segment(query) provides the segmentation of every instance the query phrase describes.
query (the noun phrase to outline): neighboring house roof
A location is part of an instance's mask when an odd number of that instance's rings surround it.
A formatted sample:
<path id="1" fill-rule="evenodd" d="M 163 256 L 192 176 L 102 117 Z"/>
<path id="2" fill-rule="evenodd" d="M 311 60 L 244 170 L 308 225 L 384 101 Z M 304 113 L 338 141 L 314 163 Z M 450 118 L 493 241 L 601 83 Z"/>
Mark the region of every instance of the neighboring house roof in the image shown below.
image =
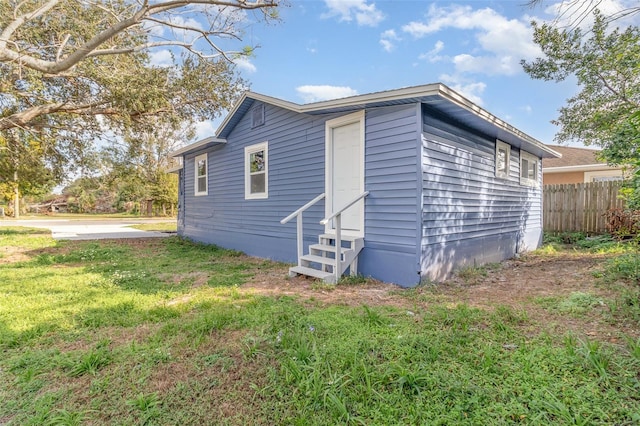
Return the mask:
<path id="1" fill-rule="evenodd" d="M 563 155 L 561 158 L 544 158 L 542 162 L 543 168 L 543 173 L 553 173 L 577 171 L 603 170 L 612 169 L 618 169 L 615 167 L 609 166 L 603 161 L 598 159 L 599 150 L 593 149 L 573 147 L 553 145 L 548 145 L 551 149 Z"/>
<path id="2" fill-rule="evenodd" d="M 248 91 L 244 93 L 217 130 L 215 137 L 207 138 L 185 147 L 170 154 L 174 156 L 188 154 L 219 143 L 224 143 L 235 126 L 250 109 L 255 101 L 271 104 L 299 113 L 313 115 L 342 112 L 347 112 L 370 108 L 410 104 L 419 102 L 425 104 L 465 125 L 483 132 L 540 157 L 547 158 L 560 156 L 554 150 L 536 139 L 519 130 L 480 107 L 440 82 L 426 85 L 410 87 L 301 105 L 280 99 Z"/>

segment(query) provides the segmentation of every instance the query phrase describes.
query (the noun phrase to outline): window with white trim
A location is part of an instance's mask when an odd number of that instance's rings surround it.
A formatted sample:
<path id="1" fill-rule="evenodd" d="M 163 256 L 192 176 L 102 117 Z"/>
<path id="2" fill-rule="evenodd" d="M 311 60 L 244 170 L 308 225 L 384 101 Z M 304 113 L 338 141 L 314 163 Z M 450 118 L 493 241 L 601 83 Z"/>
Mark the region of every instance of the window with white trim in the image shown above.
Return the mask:
<path id="1" fill-rule="evenodd" d="M 245 199 L 259 199 L 268 198 L 268 141 L 262 143 L 245 147 Z"/>
<path id="2" fill-rule="evenodd" d="M 207 153 L 195 157 L 195 181 L 194 185 L 195 191 L 195 196 L 200 196 L 208 194 L 208 170 Z"/>
<path id="3" fill-rule="evenodd" d="M 538 178 L 539 162 L 539 158 L 525 151 L 521 151 L 520 160 L 520 182 L 522 185 L 533 186 L 539 186 Z"/>
<path id="4" fill-rule="evenodd" d="M 510 169 L 510 154 L 511 146 L 499 140 L 496 140 L 495 165 L 495 174 L 497 177 L 508 178 Z"/>

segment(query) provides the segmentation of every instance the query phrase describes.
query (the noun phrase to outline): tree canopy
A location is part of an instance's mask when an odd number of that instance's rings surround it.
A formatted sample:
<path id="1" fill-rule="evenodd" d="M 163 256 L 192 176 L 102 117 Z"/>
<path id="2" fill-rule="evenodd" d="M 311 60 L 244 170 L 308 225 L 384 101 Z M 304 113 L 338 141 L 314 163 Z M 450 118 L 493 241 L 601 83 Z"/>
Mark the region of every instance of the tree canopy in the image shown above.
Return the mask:
<path id="1" fill-rule="evenodd" d="M 561 126 L 555 140 L 559 142 L 579 141 L 587 145 L 593 145 L 603 148 L 599 156 L 610 164 L 624 166 L 631 170 L 631 179 L 626 182 L 626 196 L 629 208 L 640 209 L 640 29 L 636 26 L 610 29 L 609 25 L 615 20 L 594 9 L 594 24 L 589 30 L 583 30 L 578 27 L 560 29 L 549 23 L 539 24 L 534 21 L 534 40 L 541 48 L 544 56 L 530 62 L 522 61 L 523 68 L 532 78 L 550 81 L 561 81 L 571 77 L 576 78 L 579 88 L 577 94 L 567 100 L 554 123 Z"/>
<path id="2" fill-rule="evenodd" d="M 552 81 L 561 81 L 571 76 L 576 77 L 580 90 L 576 95 L 567 100 L 567 104 L 561 108 L 559 117 L 553 122 L 561 127 L 556 136 L 558 143 L 578 140 L 587 145 L 594 145 L 605 147 L 614 140 L 614 136 L 627 121 L 632 113 L 640 109 L 640 31 L 637 27 L 609 30 L 605 17 L 596 10 L 594 24 L 590 31 L 586 33 L 579 28 L 573 30 L 559 29 L 550 24 L 539 24 L 534 21 L 534 40 L 542 49 L 545 56 L 530 62 L 522 61 L 524 69 L 532 78 Z"/>
<path id="3" fill-rule="evenodd" d="M 241 86 L 241 82 L 233 77 L 231 60 L 235 56 L 249 53 L 246 47 L 233 49 L 229 40 L 241 38 L 241 24 L 246 10 L 261 10 L 268 17 L 274 16 L 277 0 L 166 0 L 162 1 L 104 0 L 91 1 L 83 0 L 10 0 L 0 3 L 0 130 L 18 127 L 34 131 L 64 127 L 66 123 L 83 120 L 81 124 L 90 128 L 100 127 L 94 117 L 100 116 L 123 125 L 152 116 L 173 114 L 175 118 L 211 118 L 228 104 L 230 95 Z M 150 60 L 150 49 L 160 47 L 180 48 L 183 53 L 173 68 L 153 66 Z"/>
<path id="4" fill-rule="evenodd" d="M 11 182 L 15 174 L 27 178 L 26 169 L 40 153 L 39 164 L 52 163 L 53 179 L 61 177 L 59 166 L 74 167 L 86 160 L 84 153 L 92 152 L 96 140 L 121 140 L 132 132 L 150 131 L 161 122 L 178 129 L 193 122 L 218 117 L 236 98 L 247 85 L 236 73 L 233 61 L 240 56 L 252 54 L 252 47 L 242 44 L 243 28 L 251 24 L 249 19 L 267 21 L 277 18 L 279 0 L 5 0 L 0 3 L 0 140 L 12 149 L 0 150 L 0 182 Z M 171 65 L 158 65 L 153 58 L 160 50 L 171 57 Z"/>

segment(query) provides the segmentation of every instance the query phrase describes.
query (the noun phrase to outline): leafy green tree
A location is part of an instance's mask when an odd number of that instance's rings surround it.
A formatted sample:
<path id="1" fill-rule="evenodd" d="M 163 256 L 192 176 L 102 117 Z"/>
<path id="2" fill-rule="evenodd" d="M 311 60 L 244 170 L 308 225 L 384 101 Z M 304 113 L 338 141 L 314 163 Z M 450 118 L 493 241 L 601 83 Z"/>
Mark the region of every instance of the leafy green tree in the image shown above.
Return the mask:
<path id="1" fill-rule="evenodd" d="M 559 29 L 549 24 L 540 24 L 533 22 L 535 43 L 541 47 L 544 57 L 538 58 L 531 62 L 522 61 L 524 69 L 532 78 L 550 81 L 563 81 L 571 76 L 576 77 L 580 90 L 576 95 L 567 100 L 567 104 L 560 109 L 560 116 L 553 122 L 561 127 L 556 137 L 557 142 L 581 141 L 587 145 L 607 146 L 631 115 L 640 108 L 640 30 L 636 27 L 629 27 L 623 31 L 618 29 L 609 32 L 605 17 L 596 10 L 594 25 L 586 35 L 580 28 L 573 30 Z"/>
<path id="2" fill-rule="evenodd" d="M 173 209 L 177 203 L 177 176 L 166 172 L 172 164 L 168 154 L 179 146 L 183 141 L 191 138 L 193 133 L 189 128 L 175 128 L 171 125 L 165 124 L 140 132 L 130 132 L 122 144 L 115 144 L 108 147 L 103 151 L 104 163 L 109 166 L 108 180 L 110 184 L 118 193 L 118 204 L 136 202 L 143 205 L 149 202 L 148 210 L 153 203 L 158 204 L 162 210 L 163 214 L 167 214 L 166 207 Z"/>
<path id="3" fill-rule="evenodd" d="M 560 29 L 549 23 L 540 25 L 534 21 L 534 40 L 545 56 L 530 62 L 522 61 L 523 68 L 532 78 L 550 81 L 561 81 L 573 76 L 581 89 L 576 95 L 568 99 L 566 105 L 561 108 L 559 117 L 553 122 L 561 127 L 555 138 L 559 142 L 580 141 L 586 145 L 595 145 L 602 148 L 601 157 L 610 164 L 621 165 L 633 170 L 640 164 L 640 141 L 638 137 L 638 116 L 640 109 L 640 29 L 634 25 L 623 29 L 616 28 L 612 30 L 607 27 L 610 20 L 595 8 L 593 25 L 588 32 L 578 28 Z M 627 183 L 627 199 L 630 206 L 634 205 L 634 200 L 640 201 L 640 187 L 633 180 Z"/>
<path id="4" fill-rule="evenodd" d="M 236 73 L 233 60 L 240 56 L 251 54 L 252 49 L 242 45 L 242 29 L 250 24 L 249 19 L 269 20 L 278 17 L 276 12 L 280 0 L 94 0 L 2 0 L 0 4 L 0 135 L 7 141 L 14 130 L 26 133 L 64 158 L 63 163 L 68 170 L 86 161 L 84 153 L 91 152 L 95 140 L 117 139 L 130 133 L 152 129 L 159 121 L 176 126 L 216 117 L 229 106 L 246 86 Z M 159 48 L 171 51 L 172 66 L 156 66 L 152 58 Z M 19 151 L 14 157 L 21 158 L 27 154 Z M 11 180 L 3 171 L 2 181 Z"/>
<path id="5" fill-rule="evenodd" d="M 35 138 L 30 134 L 19 129 L 13 129 L 4 135 L 0 133 L 0 194 L 5 201 L 11 201 L 13 205 L 14 216 L 18 217 L 20 213 L 20 196 L 39 196 L 48 193 L 62 177 L 64 160 L 49 142 L 45 140 Z"/>

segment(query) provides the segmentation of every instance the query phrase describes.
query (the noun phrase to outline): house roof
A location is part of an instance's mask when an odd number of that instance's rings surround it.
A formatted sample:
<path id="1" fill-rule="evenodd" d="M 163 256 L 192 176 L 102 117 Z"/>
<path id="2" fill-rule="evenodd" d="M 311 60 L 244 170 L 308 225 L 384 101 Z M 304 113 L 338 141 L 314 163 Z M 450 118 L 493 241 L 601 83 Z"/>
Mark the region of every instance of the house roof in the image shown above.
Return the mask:
<path id="1" fill-rule="evenodd" d="M 543 143 L 510 125 L 443 84 L 435 83 L 426 85 L 416 86 L 337 99 L 300 105 L 280 99 L 248 91 L 244 93 L 219 127 L 214 138 L 206 138 L 222 141 L 229 135 L 235 126 L 248 111 L 256 101 L 268 103 L 299 113 L 313 115 L 353 111 L 372 108 L 417 103 L 423 103 L 469 127 L 479 130 L 491 136 L 544 158 L 561 156 Z M 175 156 L 201 149 L 206 145 L 199 141 L 171 154 Z"/>
<path id="2" fill-rule="evenodd" d="M 549 145 L 550 148 L 563 155 L 561 158 L 544 158 L 542 162 L 543 167 L 543 171 L 549 173 L 560 172 L 599 170 L 604 170 L 615 167 L 609 166 L 603 161 L 598 158 L 599 150 L 584 148 L 553 145 Z"/>
<path id="3" fill-rule="evenodd" d="M 216 145 L 223 144 L 227 143 L 226 139 L 222 139 L 215 137 L 209 137 L 196 142 L 169 153 L 169 157 L 176 157 L 180 156 L 194 152 L 206 149 Z M 175 172 L 181 168 L 181 166 L 174 170 L 172 169 L 167 172 Z"/>

